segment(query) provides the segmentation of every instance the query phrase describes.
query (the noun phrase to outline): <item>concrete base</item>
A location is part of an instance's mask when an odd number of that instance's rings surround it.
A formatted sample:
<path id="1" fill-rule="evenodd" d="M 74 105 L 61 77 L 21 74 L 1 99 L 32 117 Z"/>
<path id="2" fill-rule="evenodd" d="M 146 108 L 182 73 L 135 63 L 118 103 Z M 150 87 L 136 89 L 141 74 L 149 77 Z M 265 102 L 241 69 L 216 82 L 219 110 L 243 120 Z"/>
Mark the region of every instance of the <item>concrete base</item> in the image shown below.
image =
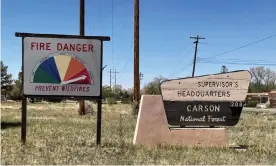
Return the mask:
<path id="1" fill-rule="evenodd" d="M 154 147 L 158 145 L 173 145 L 193 147 L 228 147 L 227 136 L 225 128 L 193 128 L 175 129 L 169 130 L 165 112 L 161 95 L 143 95 L 141 99 L 138 117 L 135 131 L 133 143 L 136 145 L 142 145 L 147 146 Z"/>

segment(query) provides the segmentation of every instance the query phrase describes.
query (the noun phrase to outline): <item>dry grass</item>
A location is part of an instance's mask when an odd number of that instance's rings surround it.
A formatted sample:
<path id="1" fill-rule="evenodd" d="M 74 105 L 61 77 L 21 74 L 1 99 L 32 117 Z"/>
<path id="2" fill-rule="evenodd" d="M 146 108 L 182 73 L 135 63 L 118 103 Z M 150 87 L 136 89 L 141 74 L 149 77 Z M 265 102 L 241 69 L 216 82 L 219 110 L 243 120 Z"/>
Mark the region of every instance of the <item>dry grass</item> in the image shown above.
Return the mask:
<path id="1" fill-rule="evenodd" d="M 132 141 L 136 122 L 136 117 L 131 116 L 131 105 L 115 105 L 110 107 L 107 105 L 103 105 L 102 138 L 102 144 L 101 148 L 97 148 L 96 143 L 96 116 L 89 115 L 85 116 L 78 116 L 77 110 L 77 104 L 28 104 L 27 139 L 27 144 L 23 147 L 20 142 L 20 120 L 21 116 L 20 107 L 20 103 L 2 103 L 1 108 L 1 145 L 1 164 L 4 165 L 18 164 L 22 165 L 29 164 L 60 164 L 64 165 L 73 164 L 86 164 L 86 165 L 99 164 L 197 164 L 276 164 L 276 115 L 272 113 L 265 113 L 243 112 L 242 117 L 238 125 L 228 129 L 229 143 L 249 146 L 248 150 L 244 151 L 237 151 L 232 149 L 212 148 L 205 149 L 201 148 L 159 147 L 155 149 L 137 148 L 132 145 Z"/>

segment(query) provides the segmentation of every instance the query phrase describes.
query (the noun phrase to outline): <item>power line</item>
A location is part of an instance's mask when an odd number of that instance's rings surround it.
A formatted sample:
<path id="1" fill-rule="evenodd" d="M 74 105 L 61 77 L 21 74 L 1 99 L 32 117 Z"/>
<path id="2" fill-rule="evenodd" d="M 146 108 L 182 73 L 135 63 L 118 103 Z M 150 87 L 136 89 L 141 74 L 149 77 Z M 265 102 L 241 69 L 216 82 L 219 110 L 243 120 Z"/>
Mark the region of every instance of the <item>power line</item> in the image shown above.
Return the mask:
<path id="1" fill-rule="evenodd" d="M 275 63 L 270 60 L 250 60 L 234 59 L 198 59 L 198 62 L 216 63 L 245 63 L 243 62 L 248 63 L 270 63 L 268 64 Z"/>
<path id="2" fill-rule="evenodd" d="M 112 38 L 112 61 L 113 67 L 114 69 L 114 62 L 115 64 L 114 60 L 115 62 L 114 53 L 114 41 L 113 43 L 114 39 L 114 35 L 113 37 L 114 31 L 114 0 L 112 0 L 112 36 L 111 34 Z"/>
<path id="3" fill-rule="evenodd" d="M 125 58 L 126 59 L 124 65 L 121 65 L 123 66 L 121 71 L 120 69 L 121 73 L 124 73 L 126 67 L 129 61 L 132 56 L 127 56 L 129 57 Z M 135 39 L 132 39 L 130 47 L 130 52 L 133 47 L 134 41 L 134 40 Z M 125 4 L 124 8 L 125 6 L 124 10 L 128 8 L 126 7 L 128 7 L 126 3 Z"/>
<path id="4" fill-rule="evenodd" d="M 172 73 L 166 77 L 168 78 L 174 74 L 182 72 L 188 69 L 188 67 L 192 66 L 193 64 L 193 60 L 194 59 L 190 60 L 190 62 L 183 67 L 178 70 L 178 72 Z"/>
<path id="5" fill-rule="evenodd" d="M 181 72 L 186 71 L 188 68 L 189 67 L 193 65 L 193 62 L 191 62 L 188 64 L 179 71 Z"/>
<path id="6" fill-rule="evenodd" d="M 256 65 L 265 66 L 276 66 L 276 63 L 256 63 L 242 62 L 241 63 L 235 62 L 223 62 L 223 64 L 227 64 L 240 65 L 253 65 L 258 66 Z M 197 63 L 199 63 L 215 64 L 221 64 L 221 62 L 215 62 L 209 61 L 211 62 L 205 61 L 201 61 Z"/>
<path id="7" fill-rule="evenodd" d="M 200 44 L 209 45 L 209 43 L 205 42 L 199 42 Z"/>
<path id="8" fill-rule="evenodd" d="M 180 73 L 188 69 L 188 67 L 189 67 L 193 64 L 193 60 L 194 59 L 190 60 L 190 62 L 183 67 L 179 69 L 173 73 L 172 73 L 166 77 L 168 77 L 168 78 L 177 73 Z"/>
<path id="9" fill-rule="evenodd" d="M 122 69 L 122 73 L 124 71 L 128 63 L 129 59 L 128 57 Z M 130 47 L 130 51 L 132 49 L 133 45 L 133 41 L 134 43 L 133 39 Z"/>
<path id="10" fill-rule="evenodd" d="M 229 61 L 258 61 L 256 62 L 264 61 L 271 62 L 271 60 L 256 60 L 248 59 L 250 60 L 244 59 L 214 59 L 202 58 L 198 58 L 199 61 L 206 61 L 204 60 L 211 61 L 209 60 L 214 61 L 224 61 L 222 62 Z"/>
<path id="11" fill-rule="evenodd" d="M 239 59 L 235 60 L 222 60 L 224 59 L 216 60 L 211 60 L 205 59 L 207 60 L 198 59 L 198 62 L 208 62 L 213 63 L 211 62 L 224 63 L 228 62 L 241 63 L 245 62 L 250 63 L 248 62 L 253 63 L 274 63 L 275 61 L 273 62 L 269 60 L 241 60 L 243 59 L 237 60 Z"/>
<path id="12" fill-rule="evenodd" d="M 245 47 L 247 47 L 254 44 L 258 43 L 271 38 L 275 37 L 276 35 L 272 35 L 272 36 L 267 37 L 257 41 L 251 43 L 246 45 L 241 46 L 235 49 L 233 49 L 229 51 L 224 52 L 216 55 L 205 58 L 197 58 L 200 62 L 201 63 L 207 63 L 202 61 L 202 60 L 206 60 L 209 59 L 222 55 L 235 51 L 241 49 Z M 185 69 L 187 69 L 187 66 L 188 68 L 191 64 L 190 63 L 183 68 L 178 71 Z M 175 70 L 171 72 L 168 76 L 169 78 L 175 71 Z M 228 60 L 223 60 L 223 62 L 225 62 Z M 240 61 L 240 59 L 237 59 L 237 61 Z M 198 42 L 201 43 L 203 42 Z M 255 60 L 258 61 L 260 60 Z M 248 61 L 247 59 L 246 61 Z"/>
<path id="13" fill-rule="evenodd" d="M 90 33 L 91 36 L 92 34 L 92 33 L 90 25 L 87 18 L 87 13 L 85 11 L 85 19 L 89 29 Z"/>
<path id="14" fill-rule="evenodd" d="M 253 45 L 263 41 L 267 40 L 276 36 L 276 35 L 272 35 L 272 36 L 267 37 L 251 43 L 247 44 L 231 50 L 225 52 L 212 56 L 205 58 L 208 59 L 213 58 L 218 56 L 226 54 L 240 49 Z"/>
<path id="15" fill-rule="evenodd" d="M 264 63 L 258 63 L 257 64 L 258 60 L 254 61 L 249 61 L 245 60 L 248 62 L 243 62 L 238 59 L 237 58 L 237 62 L 233 61 L 235 62 L 228 62 L 224 60 L 220 61 L 208 60 L 204 60 L 203 62 L 200 58 L 200 60 L 198 60 L 198 63 L 216 64 L 222 64 L 220 63 L 227 64 L 242 65 L 261 65 L 276 66 L 276 62 L 271 64 L 271 60 L 269 64 L 269 60 L 267 63 L 262 62 Z M 192 66 L 193 62 L 193 61 L 192 59 L 189 63 L 177 71 L 182 72 L 186 70 L 191 66 Z M 168 77 L 172 75 L 173 74 L 171 74 L 167 77 L 170 78 Z"/>
<path id="16" fill-rule="evenodd" d="M 169 74 L 168 77 L 170 76 L 178 70 L 180 69 L 178 69 L 180 66 L 180 64 L 181 66 L 184 61 L 185 60 L 188 58 L 184 58 L 186 59 L 182 59 L 177 67 L 172 70 Z M 191 51 L 189 50 L 193 47 L 189 46 L 185 49 L 184 53 L 185 52 Z"/>

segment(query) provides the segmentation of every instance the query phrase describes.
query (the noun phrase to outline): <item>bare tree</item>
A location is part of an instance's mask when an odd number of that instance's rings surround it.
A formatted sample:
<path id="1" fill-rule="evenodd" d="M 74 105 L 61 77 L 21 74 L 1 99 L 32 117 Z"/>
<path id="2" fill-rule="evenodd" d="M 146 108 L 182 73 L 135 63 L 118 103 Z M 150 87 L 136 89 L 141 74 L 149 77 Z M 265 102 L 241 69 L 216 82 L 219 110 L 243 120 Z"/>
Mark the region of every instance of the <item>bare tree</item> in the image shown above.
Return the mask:
<path id="1" fill-rule="evenodd" d="M 252 75 L 251 88 L 252 86 L 254 90 L 252 91 L 259 92 L 268 92 L 275 88 L 276 80 L 276 72 L 268 68 L 266 69 L 263 67 L 256 67 L 254 68 L 250 68 L 250 71 Z"/>
<path id="2" fill-rule="evenodd" d="M 276 83 L 276 72 L 273 72 L 273 75 L 271 80 L 272 88 L 273 89 L 275 89 Z"/>
<path id="3" fill-rule="evenodd" d="M 143 91 L 146 93 L 144 94 L 156 95 L 161 94 L 160 90 L 160 86 L 161 82 L 167 80 L 167 79 L 161 76 L 157 77 L 155 77 L 151 82 L 144 86 Z"/>
<path id="4" fill-rule="evenodd" d="M 250 68 L 250 71 L 252 75 L 252 81 L 255 83 L 259 84 L 263 83 L 266 73 L 266 72 L 263 66 L 261 67 Z"/>
<path id="5" fill-rule="evenodd" d="M 264 82 L 266 89 L 266 91 L 269 87 L 270 81 L 271 83 L 272 76 L 272 72 L 268 67 L 265 71 Z"/>
<path id="6" fill-rule="evenodd" d="M 275 88 L 276 78 L 276 72 L 271 70 L 272 69 L 267 68 L 266 71 L 266 75 L 264 80 L 265 80 L 266 91 L 269 91 Z"/>

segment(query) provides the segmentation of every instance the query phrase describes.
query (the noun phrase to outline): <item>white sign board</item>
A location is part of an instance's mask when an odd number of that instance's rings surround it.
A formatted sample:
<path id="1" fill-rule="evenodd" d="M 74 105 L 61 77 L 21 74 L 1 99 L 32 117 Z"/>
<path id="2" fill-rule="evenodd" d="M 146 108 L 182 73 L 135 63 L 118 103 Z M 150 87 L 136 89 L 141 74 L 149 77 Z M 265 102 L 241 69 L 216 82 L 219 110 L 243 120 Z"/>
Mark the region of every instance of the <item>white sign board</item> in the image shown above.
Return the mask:
<path id="1" fill-rule="evenodd" d="M 24 37 L 24 84 L 23 91 L 25 95 L 35 95 L 58 96 L 100 96 L 101 68 L 101 41 L 94 39 L 81 39 L 59 38 L 50 38 Z"/>

